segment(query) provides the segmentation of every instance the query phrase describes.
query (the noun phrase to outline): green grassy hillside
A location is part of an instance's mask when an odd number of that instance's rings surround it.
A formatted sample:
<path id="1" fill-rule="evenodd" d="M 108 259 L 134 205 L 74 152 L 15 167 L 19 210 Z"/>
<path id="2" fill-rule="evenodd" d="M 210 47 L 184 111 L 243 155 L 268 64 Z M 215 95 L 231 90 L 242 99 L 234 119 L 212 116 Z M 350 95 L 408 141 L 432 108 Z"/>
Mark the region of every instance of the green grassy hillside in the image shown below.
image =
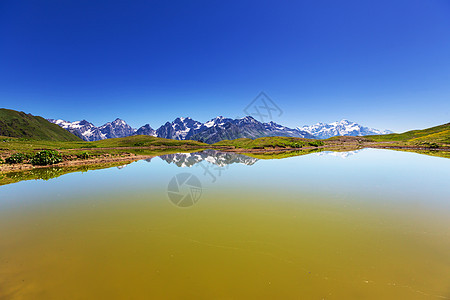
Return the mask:
<path id="1" fill-rule="evenodd" d="M 414 130 L 399 134 L 378 135 L 372 136 L 365 136 L 364 138 L 374 141 L 380 142 L 391 141 L 397 141 L 419 143 L 429 143 L 450 144 L 450 123 L 421 130 Z"/>
<path id="2" fill-rule="evenodd" d="M 49 122 L 41 117 L 12 110 L 6 109 L 0 109 L 0 136 L 16 137 L 37 140 L 60 141 L 79 141 L 80 139 L 74 135 L 57 125 Z"/>
<path id="3" fill-rule="evenodd" d="M 168 139 L 150 136 L 144 135 L 136 135 L 132 136 L 120 138 L 114 138 L 90 142 L 88 142 L 96 147 L 138 147 L 161 146 L 169 147 L 188 146 L 195 146 L 204 147 L 208 145 L 201 142 L 190 140 L 180 140 Z"/>
<path id="4" fill-rule="evenodd" d="M 299 148 L 313 146 L 319 146 L 324 145 L 322 141 L 315 140 L 291 137 L 261 137 L 263 138 L 252 139 L 246 138 L 242 138 L 231 140 L 223 140 L 212 145 L 217 146 L 226 146 L 238 148 L 243 149 L 255 149 L 278 148 Z"/>
<path id="5" fill-rule="evenodd" d="M 281 159 L 300 156 L 323 151 L 325 150 L 322 148 L 313 148 L 315 149 L 294 150 L 287 151 L 283 150 L 274 152 L 272 151 L 268 152 L 256 153 L 243 153 L 243 155 L 260 159 Z"/>
<path id="6" fill-rule="evenodd" d="M 147 147 L 154 152 L 156 148 L 166 152 L 169 149 L 175 149 L 178 151 L 185 151 L 188 149 L 205 149 L 211 145 L 195 141 L 187 140 L 186 141 L 166 139 L 142 135 L 121 138 L 117 138 L 91 142 L 81 141 L 57 141 L 35 140 L 6 137 L 0 137 L 0 157 L 4 158 L 8 156 L 12 153 L 22 153 L 31 154 L 43 149 L 52 150 L 57 150 L 64 154 L 79 154 L 86 151 L 91 154 L 112 153 L 118 154 L 123 152 L 138 153 L 147 155 L 148 153 L 141 149 Z M 133 151 L 124 149 L 129 147 L 136 148 Z M 107 150 L 101 150 L 105 148 Z"/>

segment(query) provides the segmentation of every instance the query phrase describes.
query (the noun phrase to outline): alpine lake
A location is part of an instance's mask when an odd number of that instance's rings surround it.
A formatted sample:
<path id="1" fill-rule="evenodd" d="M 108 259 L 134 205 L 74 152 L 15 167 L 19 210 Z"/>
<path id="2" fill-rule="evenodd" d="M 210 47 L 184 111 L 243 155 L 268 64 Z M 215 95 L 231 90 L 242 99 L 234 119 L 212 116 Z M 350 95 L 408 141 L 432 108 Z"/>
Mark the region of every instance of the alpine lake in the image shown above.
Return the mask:
<path id="1" fill-rule="evenodd" d="M 450 299 L 450 159 L 393 150 L 363 149 L 349 152 L 320 152 L 283 158 L 250 156 L 209 150 L 195 153 L 169 154 L 120 166 L 82 172 L 65 173 L 61 168 L 40 169 L 41 174 L 36 181 L 16 173 L 14 182 L 0 186 L 0 299 Z"/>

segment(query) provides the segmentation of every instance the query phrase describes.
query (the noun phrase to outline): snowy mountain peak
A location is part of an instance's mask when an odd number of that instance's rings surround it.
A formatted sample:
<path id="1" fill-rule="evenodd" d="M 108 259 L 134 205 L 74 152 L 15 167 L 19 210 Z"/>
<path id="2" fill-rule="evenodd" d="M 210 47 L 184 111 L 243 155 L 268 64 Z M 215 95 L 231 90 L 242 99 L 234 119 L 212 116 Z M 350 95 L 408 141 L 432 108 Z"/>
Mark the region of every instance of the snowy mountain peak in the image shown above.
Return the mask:
<path id="1" fill-rule="evenodd" d="M 187 117 L 185 118 L 177 118 L 171 123 L 167 122 L 156 130 L 156 136 L 171 139 L 183 140 L 188 139 L 193 135 L 195 130 L 199 129 L 203 124 L 191 118 Z"/>
<path id="2" fill-rule="evenodd" d="M 379 134 L 388 134 L 393 132 L 384 129 L 384 131 L 372 128 L 365 127 L 349 120 L 343 119 L 344 120 L 333 122 L 328 124 L 320 123 L 313 125 L 300 127 L 297 129 L 305 131 L 313 135 L 318 138 L 323 139 L 329 138 L 335 136 L 361 136 Z"/>
<path id="3" fill-rule="evenodd" d="M 253 123 L 258 122 L 256 119 L 251 116 L 247 116 L 240 119 L 241 120 L 248 122 L 252 122 Z"/>
<path id="4" fill-rule="evenodd" d="M 125 126 L 126 125 L 127 125 L 125 121 L 119 118 L 116 118 L 112 123 L 112 124 Z"/>
<path id="5" fill-rule="evenodd" d="M 233 121 L 233 119 L 222 117 L 224 116 L 218 116 L 204 123 L 201 128 L 205 129 L 208 128 L 216 126 L 222 126 L 226 124 L 227 123 L 232 123 Z"/>
<path id="6" fill-rule="evenodd" d="M 198 122 L 189 117 L 178 117 L 174 120 L 175 123 L 179 123 L 194 122 Z"/>

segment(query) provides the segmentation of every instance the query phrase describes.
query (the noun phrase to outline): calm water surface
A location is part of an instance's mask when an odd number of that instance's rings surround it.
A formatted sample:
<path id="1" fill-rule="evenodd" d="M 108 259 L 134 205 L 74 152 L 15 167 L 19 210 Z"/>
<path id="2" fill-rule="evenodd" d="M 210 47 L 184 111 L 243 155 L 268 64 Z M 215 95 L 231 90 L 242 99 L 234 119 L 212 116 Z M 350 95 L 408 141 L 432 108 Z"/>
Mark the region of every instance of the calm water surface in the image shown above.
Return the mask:
<path id="1" fill-rule="evenodd" d="M 284 159 L 260 160 L 244 156 L 207 151 L 203 153 L 171 155 L 133 163 L 124 167 L 68 174 L 46 181 L 41 180 L 25 181 L 0 187 L 0 299 L 53 299 L 147 299 L 151 298 L 194 299 L 450 299 L 450 163 L 448 159 L 394 151 L 365 149 L 361 151 L 344 153 L 325 152 Z"/>

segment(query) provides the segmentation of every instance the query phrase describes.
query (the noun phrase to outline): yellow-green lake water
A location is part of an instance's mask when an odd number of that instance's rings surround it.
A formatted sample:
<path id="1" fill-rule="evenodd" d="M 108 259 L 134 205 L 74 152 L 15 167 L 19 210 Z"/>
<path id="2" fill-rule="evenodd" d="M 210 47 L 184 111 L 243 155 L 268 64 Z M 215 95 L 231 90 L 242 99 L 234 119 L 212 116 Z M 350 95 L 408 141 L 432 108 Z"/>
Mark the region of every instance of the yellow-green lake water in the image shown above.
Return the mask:
<path id="1" fill-rule="evenodd" d="M 172 155 L 133 163 L 125 167 L 67 174 L 51 180 L 24 181 L 0 187 L 0 299 L 450 299 L 450 163 L 448 159 L 394 151 L 366 149 L 358 152 L 340 153 L 325 152 L 277 160 L 258 160 L 232 154 L 222 154 L 211 151 L 201 154 Z M 201 186 L 180 184 L 179 195 L 193 195 L 193 205 L 177 206 L 168 195 L 171 180 L 181 173 L 197 178 Z"/>

